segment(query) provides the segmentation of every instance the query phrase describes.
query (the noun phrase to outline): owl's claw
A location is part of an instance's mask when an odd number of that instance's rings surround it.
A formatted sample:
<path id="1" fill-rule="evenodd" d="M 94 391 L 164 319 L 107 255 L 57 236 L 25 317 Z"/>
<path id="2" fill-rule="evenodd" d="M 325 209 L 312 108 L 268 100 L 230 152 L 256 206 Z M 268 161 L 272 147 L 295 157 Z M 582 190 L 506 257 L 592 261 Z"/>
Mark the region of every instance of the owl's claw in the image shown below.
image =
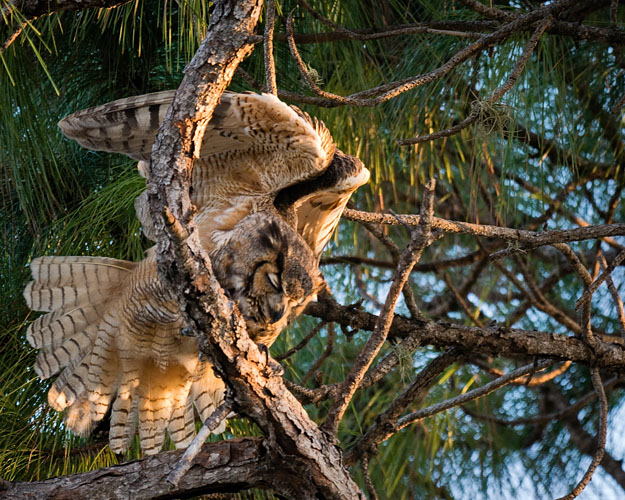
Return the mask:
<path id="1" fill-rule="evenodd" d="M 258 344 L 259 349 L 265 356 L 265 367 L 263 371 L 265 376 L 283 376 L 284 370 L 282 366 L 269 355 L 269 350 L 267 346 L 263 344 Z"/>
<path id="2" fill-rule="evenodd" d="M 269 358 L 267 366 L 272 372 L 273 377 L 274 376 L 281 377 L 284 375 L 284 369 L 280 363 L 276 361 L 272 358 Z"/>

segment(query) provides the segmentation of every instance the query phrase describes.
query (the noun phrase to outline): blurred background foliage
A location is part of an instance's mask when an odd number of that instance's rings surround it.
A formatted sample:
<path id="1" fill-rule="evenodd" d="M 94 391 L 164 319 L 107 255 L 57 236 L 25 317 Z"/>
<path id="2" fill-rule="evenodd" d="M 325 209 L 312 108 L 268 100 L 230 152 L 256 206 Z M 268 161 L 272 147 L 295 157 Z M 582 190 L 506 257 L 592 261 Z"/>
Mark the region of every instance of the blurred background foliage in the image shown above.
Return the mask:
<path id="1" fill-rule="evenodd" d="M 40 381 L 32 370 L 35 353 L 25 341 L 24 328 L 34 317 L 21 298 L 30 259 L 38 255 L 103 255 L 137 261 L 151 244 L 142 234 L 132 204 L 145 185 L 134 164 L 121 156 L 88 151 L 63 138 L 55 122 L 72 111 L 124 97 L 176 87 L 208 24 L 211 2 L 134 0 L 118 8 L 56 14 L 33 21 L 0 57 L 0 218 L 3 254 L 0 265 L 0 476 L 7 480 L 33 480 L 94 469 L 139 456 L 136 448 L 125 457 L 117 457 L 108 450 L 105 426 L 86 439 L 70 435 L 45 400 L 49 383 Z M 431 177 L 437 178 L 436 216 L 449 219 L 532 229 L 552 229 L 623 220 L 623 207 L 617 203 L 622 188 L 623 114 L 609 112 L 625 93 L 623 55 L 609 45 L 551 35 L 544 36 L 515 87 L 492 109 L 490 117 L 452 137 L 403 148 L 396 141 L 448 128 L 468 116 L 473 102 L 483 100 L 506 79 L 531 34 L 526 31 L 469 60 L 444 77 L 373 108 L 299 106 L 325 122 L 341 150 L 359 156 L 372 172 L 371 182 L 354 195 L 354 204 L 363 210 L 418 213 L 422 184 Z M 502 427 L 457 408 L 406 429 L 384 443 L 370 464 L 373 480 L 382 498 L 544 498 L 566 493 L 582 474 L 587 460 L 570 441 L 563 423 Z M 554 318 L 528 302 L 494 264 L 478 258 L 416 270 L 411 283 L 423 313 L 430 316 L 469 324 L 494 322 L 522 328 L 572 334 Z M 344 95 L 430 71 L 471 42 L 465 38 L 426 33 L 374 40 L 300 44 L 299 50 L 324 90 Z M 359 225 L 344 221 L 327 251 L 323 271 L 340 303 L 358 302 L 370 312 L 378 312 L 390 282 L 392 262 L 385 248 Z M 380 28 L 419 22 L 478 20 L 478 15 L 454 0 L 318 1 L 310 2 L 321 14 L 349 29 Z M 350 335 L 325 324 L 306 346 L 283 362 L 288 379 L 310 386 L 341 381 L 368 335 L 365 331 Z M 405 355 L 400 367 L 356 397 L 342 424 L 340 438 L 345 447 L 354 442 L 437 351 L 424 347 Z M 520 280 L 542 282 L 555 275 L 544 290 L 546 298 L 570 315 L 583 287 L 575 276 L 565 272 L 554 251 L 544 249 L 503 264 Z M 469 406 L 472 411 L 512 419 L 544 412 L 540 391 L 513 385 Z M 439 263 L 496 248 L 497 242 L 466 236 L 448 236 L 428 249 L 421 263 Z M 425 404 L 437 402 L 490 379 L 473 364 L 456 364 L 427 396 Z M 310 95 L 283 39 L 278 36 L 275 53 L 279 89 Z M 619 327 L 608 292 L 600 288 L 593 300 L 594 327 L 607 335 L 618 334 Z M 585 368 L 575 366 L 552 383 L 566 398 L 575 399 L 591 390 Z M 317 325 L 318 320 L 302 316 L 272 347 L 274 356 L 289 350 Z M 316 33 L 330 30 L 300 7 L 294 18 L 296 33 Z M 261 43 L 241 66 L 258 81 L 263 82 L 263 56 Z M 258 431 L 243 419 L 231 420 L 227 435 L 248 435 Z M 279 1 L 276 33 L 285 33 L 286 16 L 297 2 Z M 592 404 L 578 416 L 587 430 L 594 434 L 597 410 Z M 610 26 L 609 7 L 586 17 L 585 24 Z M 596 256 L 596 241 L 573 245 L 581 255 Z M 401 246 L 409 240 L 404 228 L 384 229 Z M 460 306 L 444 277 L 467 297 L 470 312 Z M 501 1 L 499 8 L 535 7 L 538 2 Z M 312 417 L 321 422 L 328 403 L 307 407 Z M 604 495 L 600 479 L 584 493 L 588 499 Z M 621 414 L 621 391 L 612 392 L 612 415 Z M 515 366 L 515 360 L 484 360 L 503 370 Z M 247 81 L 236 75 L 231 90 L 251 90 Z M 624 448 L 609 440 L 609 449 L 622 458 Z M 331 354 L 320 367 L 316 362 L 330 344 Z M 396 348 L 388 342 L 380 356 Z M 616 419 L 610 432 L 624 428 Z M 601 242 L 607 256 L 615 249 Z M 353 472 L 363 486 L 360 468 Z"/>

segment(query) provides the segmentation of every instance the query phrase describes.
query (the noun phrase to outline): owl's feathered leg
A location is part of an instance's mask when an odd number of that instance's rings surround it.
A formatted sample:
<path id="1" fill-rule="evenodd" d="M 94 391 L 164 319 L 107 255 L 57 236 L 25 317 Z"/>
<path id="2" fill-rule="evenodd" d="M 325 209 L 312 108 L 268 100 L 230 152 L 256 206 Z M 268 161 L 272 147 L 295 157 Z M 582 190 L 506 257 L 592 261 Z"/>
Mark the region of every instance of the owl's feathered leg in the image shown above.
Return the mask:
<path id="1" fill-rule="evenodd" d="M 194 375 L 189 398 L 193 401 L 202 421 L 205 422 L 213 413 L 219 405 L 223 402 L 225 393 L 225 383 L 215 375 L 211 364 L 207 362 L 198 363 L 198 367 Z M 226 427 L 226 420 L 224 419 L 218 428 L 213 431 L 214 434 L 219 434 L 224 432 Z"/>

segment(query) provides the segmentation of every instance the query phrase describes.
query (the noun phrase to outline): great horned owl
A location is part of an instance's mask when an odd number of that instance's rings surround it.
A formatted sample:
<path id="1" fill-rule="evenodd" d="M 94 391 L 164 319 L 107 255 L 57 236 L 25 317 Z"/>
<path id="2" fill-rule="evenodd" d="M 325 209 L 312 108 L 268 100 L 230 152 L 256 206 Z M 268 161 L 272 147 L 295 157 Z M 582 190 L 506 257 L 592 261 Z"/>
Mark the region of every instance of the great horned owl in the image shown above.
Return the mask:
<path id="1" fill-rule="evenodd" d="M 368 180 L 368 171 L 357 158 L 338 152 L 325 125 L 270 95 L 224 93 L 208 128 L 192 176 L 192 200 L 197 208 L 196 221 L 201 242 L 209 253 L 217 279 L 241 310 L 252 339 L 269 347 L 289 321 L 301 312 L 323 283 L 317 262 L 354 190 Z M 158 278 L 154 253 L 150 248 L 145 259 L 137 263 L 101 257 L 41 257 L 31 261 L 32 279 L 23 295 L 32 309 L 49 312 L 29 325 L 26 339 L 40 351 L 34 369 L 44 379 L 61 372 L 48 392 L 48 403 L 57 411 L 64 410 L 67 427 L 83 435 L 111 409 L 110 448 L 118 454 L 127 450 L 138 424 L 139 442 L 146 455 L 159 452 L 167 432 L 176 447 L 188 446 L 195 432 L 194 406 L 201 419 L 206 420 L 222 400 L 225 386 L 214 374 L 210 362 L 199 361 L 196 340 L 180 335 L 184 324 L 176 300 Z M 114 102 L 75 113 L 59 123 L 64 133 L 90 149 L 122 152 L 140 161 L 139 167 L 143 174 L 161 120 L 173 97 L 173 92 L 161 92 Z M 143 193 L 134 205 L 147 237 L 153 236 L 152 224 Z"/>

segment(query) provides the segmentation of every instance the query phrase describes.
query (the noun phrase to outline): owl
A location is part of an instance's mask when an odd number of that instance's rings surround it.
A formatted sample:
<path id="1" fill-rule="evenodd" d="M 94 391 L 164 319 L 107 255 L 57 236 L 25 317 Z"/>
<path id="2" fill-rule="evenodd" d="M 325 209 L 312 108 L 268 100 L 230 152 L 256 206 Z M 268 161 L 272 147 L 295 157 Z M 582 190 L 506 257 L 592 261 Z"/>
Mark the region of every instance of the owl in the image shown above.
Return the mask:
<path id="1" fill-rule="evenodd" d="M 192 175 L 191 199 L 197 210 L 195 219 L 200 241 L 209 254 L 217 280 L 240 310 L 252 339 L 268 348 L 287 324 L 302 311 L 324 284 L 317 264 L 351 194 L 370 177 L 361 161 L 338 150 L 324 124 L 273 96 L 225 92 L 207 128 Z M 224 398 L 225 384 L 214 374 L 211 363 L 199 358 L 196 340 L 180 334 L 185 324 L 172 291 L 159 280 L 153 246 L 141 262 L 86 256 L 34 258 L 31 264 L 32 280 L 23 292 L 30 309 L 47 312 L 28 326 L 27 339 L 39 351 L 34 369 L 43 380 L 59 374 L 48 391 L 48 402 L 56 411 L 63 411 L 67 428 L 83 436 L 110 411 L 109 447 L 116 453 L 125 453 L 136 433 L 145 455 L 160 452 L 167 434 L 176 447 L 186 447 L 194 437 L 196 415 L 204 422 Z M 118 101 L 74 113 L 58 123 L 65 135 L 90 149 L 124 153 L 139 161 L 139 172 L 145 176 L 157 130 L 175 93 L 168 91 Z M 136 200 L 135 207 L 146 237 L 155 239 L 145 191 Z M 215 432 L 224 432 L 225 421 Z"/>

